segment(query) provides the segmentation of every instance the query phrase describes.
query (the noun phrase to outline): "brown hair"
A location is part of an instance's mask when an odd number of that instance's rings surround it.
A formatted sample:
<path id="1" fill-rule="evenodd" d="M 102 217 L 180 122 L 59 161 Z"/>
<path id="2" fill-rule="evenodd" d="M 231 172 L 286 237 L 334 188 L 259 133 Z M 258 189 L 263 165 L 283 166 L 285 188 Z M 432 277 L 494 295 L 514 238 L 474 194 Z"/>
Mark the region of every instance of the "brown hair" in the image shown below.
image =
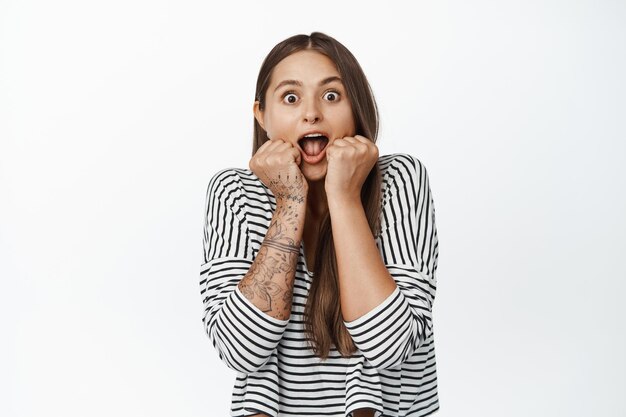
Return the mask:
<path id="1" fill-rule="evenodd" d="M 261 65 L 256 85 L 255 100 L 259 101 L 259 109 L 264 110 L 266 92 L 269 86 L 274 67 L 287 56 L 302 50 L 315 50 L 329 57 L 335 64 L 342 80 L 351 104 L 357 133 L 376 143 L 379 125 L 378 109 L 370 86 L 357 60 L 347 48 L 332 37 L 319 32 L 312 32 L 311 35 L 295 35 L 277 44 L 269 53 Z M 321 221 L 315 257 L 314 274 L 304 312 L 304 326 L 312 349 L 317 356 L 327 358 L 332 343 L 343 356 L 349 356 L 357 350 L 343 322 L 340 306 L 337 266 L 329 212 Z M 361 199 L 373 236 L 378 234 L 381 205 L 381 176 L 379 167 L 377 162 L 362 185 Z M 268 139 L 267 134 L 254 118 L 254 130 L 252 156 Z"/>

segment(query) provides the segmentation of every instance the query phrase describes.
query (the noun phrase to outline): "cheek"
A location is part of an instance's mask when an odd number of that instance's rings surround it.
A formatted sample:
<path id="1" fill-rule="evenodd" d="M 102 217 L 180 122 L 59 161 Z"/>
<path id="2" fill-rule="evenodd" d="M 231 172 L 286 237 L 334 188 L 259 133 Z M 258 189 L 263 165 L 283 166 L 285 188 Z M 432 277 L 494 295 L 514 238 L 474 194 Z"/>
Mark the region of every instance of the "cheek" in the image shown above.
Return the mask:
<path id="1" fill-rule="evenodd" d="M 267 119 L 267 121 L 266 125 L 268 128 L 268 130 L 276 131 L 280 131 L 284 130 L 285 121 L 285 117 L 278 113 L 273 112 Z"/>
<path id="2" fill-rule="evenodd" d="M 354 124 L 354 119 L 351 107 L 349 106 L 344 106 L 346 107 L 342 108 L 338 115 L 340 115 L 340 118 L 344 125 L 349 126 L 347 125 L 353 126 Z"/>
<path id="3" fill-rule="evenodd" d="M 271 118 L 267 118 L 265 122 L 265 129 L 269 138 L 272 139 L 278 134 L 280 129 L 279 125 L 277 125 L 276 121 Z"/>

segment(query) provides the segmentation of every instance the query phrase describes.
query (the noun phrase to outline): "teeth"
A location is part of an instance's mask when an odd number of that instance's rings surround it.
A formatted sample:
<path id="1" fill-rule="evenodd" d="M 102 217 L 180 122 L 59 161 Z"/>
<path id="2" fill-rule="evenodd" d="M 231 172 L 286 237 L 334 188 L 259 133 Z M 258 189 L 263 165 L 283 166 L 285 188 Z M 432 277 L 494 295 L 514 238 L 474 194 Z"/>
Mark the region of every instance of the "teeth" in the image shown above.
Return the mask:
<path id="1" fill-rule="evenodd" d="M 319 133 L 315 133 L 313 134 L 306 135 L 303 137 L 316 137 L 323 136 L 323 135 Z"/>

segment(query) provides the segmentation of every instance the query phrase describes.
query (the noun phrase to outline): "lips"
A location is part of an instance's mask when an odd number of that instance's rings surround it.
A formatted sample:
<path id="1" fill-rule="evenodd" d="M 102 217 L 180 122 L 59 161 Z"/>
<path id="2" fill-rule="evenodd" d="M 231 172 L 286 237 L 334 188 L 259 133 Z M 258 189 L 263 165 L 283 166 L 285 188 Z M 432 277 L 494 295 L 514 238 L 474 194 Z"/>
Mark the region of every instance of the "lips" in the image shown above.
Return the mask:
<path id="1" fill-rule="evenodd" d="M 299 140 L 298 143 L 301 149 L 303 149 L 307 154 L 312 155 L 316 155 L 328 144 L 329 140 L 327 137 L 323 136 L 318 136 L 320 137 L 304 138 Z"/>
<path id="2" fill-rule="evenodd" d="M 324 136 L 317 136 L 319 137 L 304 138 L 299 141 L 299 146 L 306 162 L 311 163 L 315 163 L 320 161 L 323 157 L 325 153 L 325 149 L 329 142 L 328 138 Z"/>
<path id="3" fill-rule="evenodd" d="M 310 164 L 315 164 L 321 161 L 325 158 L 325 150 L 330 141 L 330 138 L 328 133 L 321 131 L 308 131 L 310 132 L 303 133 L 297 141 L 299 146 L 302 157 L 304 161 Z M 308 135 L 318 135 L 311 137 L 304 137 Z"/>

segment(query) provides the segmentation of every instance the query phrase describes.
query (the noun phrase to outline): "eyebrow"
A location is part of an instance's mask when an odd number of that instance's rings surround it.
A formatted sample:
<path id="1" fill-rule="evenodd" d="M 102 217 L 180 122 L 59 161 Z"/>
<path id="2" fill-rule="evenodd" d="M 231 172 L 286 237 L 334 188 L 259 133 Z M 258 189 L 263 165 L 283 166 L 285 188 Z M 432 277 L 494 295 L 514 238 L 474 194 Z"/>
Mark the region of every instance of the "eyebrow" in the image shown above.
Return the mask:
<path id="1" fill-rule="evenodd" d="M 301 81 L 297 80 L 282 80 L 277 86 L 274 91 L 275 92 L 280 88 L 286 85 L 292 85 L 301 86 L 303 85 Z M 335 81 L 342 82 L 341 78 L 338 76 L 330 76 L 320 81 L 319 86 L 322 86 L 330 83 Z"/>

